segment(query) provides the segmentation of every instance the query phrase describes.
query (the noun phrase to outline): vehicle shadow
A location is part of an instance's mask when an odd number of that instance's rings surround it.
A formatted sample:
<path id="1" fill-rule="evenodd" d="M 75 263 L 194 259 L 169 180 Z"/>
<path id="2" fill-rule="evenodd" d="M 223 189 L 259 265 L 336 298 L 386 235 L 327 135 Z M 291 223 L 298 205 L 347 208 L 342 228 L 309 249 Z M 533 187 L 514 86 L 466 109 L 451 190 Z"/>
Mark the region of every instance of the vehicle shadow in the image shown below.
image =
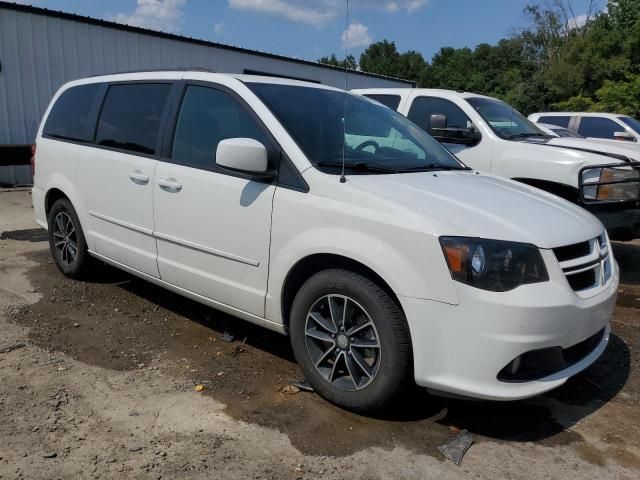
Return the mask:
<path id="1" fill-rule="evenodd" d="M 426 429 L 441 428 L 438 438 L 446 437 L 447 427 L 466 429 L 476 435 L 500 441 L 558 443 L 576 441 L 579 436 L 566 430 L 580 420 L 596 411 L 613 398 L 625 385 L 630 374 L 630 352 L 624 341 L 613 333 L 607 348 L 599 360 L 587 369 L 569 380 L 565 385 L 544 395 L 525 400 L 508 402 L 477 401 L 445 398 L 431 395 L 424 389 L 413 387 L 392 407 L 377 415 L 365 417 L 339 409 L 313 395 L 303 396 L 302 408 L 308 408 L 327 421 L 351 422 L 356 428 L 366 424 L 373 425 L 381 431 L 388 428 L 397 433 L 396 439 L 413 438 Z M 231 332 L 237 340 L 259 350 L 259 358 L 277 357 L 293 368 L 295 361 L 288 337 L 237 319 L 103 264 L 85 281 L 116 286 L 152 304 L 158 306 L 221 335 L 225 332 Z M 321 416 L 317 409 L 324 411 Z"/>
<path id="2" fill-rule="evenodd" d="M 295 362 L 287 337 L 259 326 L 236 318 L 138 278 L 105 264 L 101 263 L 99 267 L 95 269 L 84 279 L 88 282 L 114 285 L 149 302 L 173 313 L 181 316 L 190 321 L 198 323 L 221 335 L 225 332 L 229 332 L 237 339 L 251 346 L 291 362 Z"/>
<path id="3" fill-rule="evenodd" d="M 499 402 L 450 399 L 431 395 L 424 389 L 414 388 L 400 399 L 402 408 L 391 408 L 374 418 L 395 423 L 418 422 L 436 423 L 461 429 L 465 428 L 473 433 L 497 440 L 523 442 L 544 440 L 557 435 L 600 408 L 617 394 L 624 387 L 630 372 L 630 355 L 628 347 L 617 335 L 611 335 L 610 343 L 600 359 L 592 366 L 571 379 L 563 386 L 545 395 L 521 401 Z M 247 338 L 246 343 L 264 352 L 293 363 L 295 360 L 287 337 L 229 316 L 137 279 L 119 285 L 134 295 L 142 296 L 149 301 L 220 333 L 230 330 L 238 340 Z M 576 408 L 562 408 L 569 404 Z"/>
<path id="4" fill-rule="evenodd" d="M 629 242 L 612 242 L 613 248 L 614 256 L 618 263 L 620 268 L 620 282 L 624 284 L 633 285 L 640 285 L 640 244 Z"/>
<path id="5" fill-rule="evenodd" d="M 0 234 L 0 240 L 13 240 L 20 241 L 37 242 L 41 242 L 48 241 L 48 233 L 44 229 L 38 228 L 31 229 L 26 229 L 9 231 L 5 231 Z"/>

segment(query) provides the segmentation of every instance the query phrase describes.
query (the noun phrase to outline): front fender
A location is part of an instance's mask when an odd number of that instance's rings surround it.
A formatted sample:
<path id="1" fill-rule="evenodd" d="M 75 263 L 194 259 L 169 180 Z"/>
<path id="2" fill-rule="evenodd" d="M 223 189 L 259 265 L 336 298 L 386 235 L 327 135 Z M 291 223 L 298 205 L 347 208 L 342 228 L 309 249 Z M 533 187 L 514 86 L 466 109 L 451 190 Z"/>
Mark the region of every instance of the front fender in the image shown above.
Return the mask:
<path id="1" fill-rule="evenodd" d="M 402 219 L 396 219 L 396 224 L 386 223 L 355 208 L 337 208 L 331 200 L 280 189 L 274 202 L 269 278 L 266 305 L 266 318 L 275 321 L 282 322 L 281 301 L 286 278 L 293 267 L 306 257 L 317 254 L 333 254 L 348 258 L 367 266 L 383 279 L 397 295 L 457 304 L 458 297 L 437 237 L 402 226 Z M 315 203 L 314 208 L 309 208 L 309 203 Z M 299 200 L 304 195 L 304 203 Z M 331 217 L 331 223 L 325 220 Z"/>

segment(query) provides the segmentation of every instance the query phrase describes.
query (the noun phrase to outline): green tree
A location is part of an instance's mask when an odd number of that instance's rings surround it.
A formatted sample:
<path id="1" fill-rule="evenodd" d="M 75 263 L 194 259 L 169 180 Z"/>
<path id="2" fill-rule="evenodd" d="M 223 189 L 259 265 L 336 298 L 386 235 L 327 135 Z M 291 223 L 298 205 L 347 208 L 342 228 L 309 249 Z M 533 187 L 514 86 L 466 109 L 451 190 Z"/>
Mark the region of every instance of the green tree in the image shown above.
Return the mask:
<path id="1" fill-rule="evenodd" d="M 609 80 L 605 80 L 603 86 L 596 91 L 595 95 L 599 101 L 592 107 L 593 110 L 624 114 L 630 115 L 636 117 L 640 117 L 640 74 L 632 77 L 627 81 L 614 82 Z"/>
<path id="2" fill-rule="evenodd" d="M 347 55 L 346 59 L 338 60 L 334 52 L 329 56 L 321 57 L 318 61 L 318 63 L 324 64 L 341 68 L 345 68 L 345 62 L 348 69 L 353 70 L 358 70 L 358 65 L 354 56 L 350 54 Z"/>

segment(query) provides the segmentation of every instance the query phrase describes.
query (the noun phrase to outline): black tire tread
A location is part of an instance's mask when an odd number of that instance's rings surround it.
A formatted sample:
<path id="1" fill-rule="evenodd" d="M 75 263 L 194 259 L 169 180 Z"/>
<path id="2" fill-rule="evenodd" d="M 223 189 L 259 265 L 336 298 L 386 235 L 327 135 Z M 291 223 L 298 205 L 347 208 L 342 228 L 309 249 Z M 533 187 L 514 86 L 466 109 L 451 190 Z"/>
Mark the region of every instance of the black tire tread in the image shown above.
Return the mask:
<path id="1" fill-rule="evenodd" d="M 380 303 L 385 319 L 390 325 L 394 333 L 397 346 L 396 354 L 397 368 L 403 373 L 395 389 L 386 390 L 376 401 L 357 403 L 351 403 L 343 401 L 338 402 L 335 398 L 324 397 L 340 406 L 359 413 L 374 413 L 383 410 L 400 397 L 413 384 L 412 346 L 409 329 L 404 313 L 396 301 L 392 298 L 390 294 L 373 281 L 362 274 L 348 270 L 337 268 L 332 268 L 315 273 L 303 284 L 298 293 L 314 282 L 323 280 L 328 288 L 339 290 L 344 287 L 346 283 L 352 282 L 358 284 Z M 295 306 L 298 296 L 295 297 L 292 312 L 296 311 Z"/>

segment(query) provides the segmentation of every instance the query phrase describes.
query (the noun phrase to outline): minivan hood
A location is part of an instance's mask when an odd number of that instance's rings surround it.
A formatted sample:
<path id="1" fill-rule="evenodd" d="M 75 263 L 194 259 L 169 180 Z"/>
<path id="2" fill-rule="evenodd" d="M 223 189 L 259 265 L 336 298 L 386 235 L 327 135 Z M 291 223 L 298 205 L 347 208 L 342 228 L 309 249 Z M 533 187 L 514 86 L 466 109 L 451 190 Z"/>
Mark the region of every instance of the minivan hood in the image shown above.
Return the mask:
<path id="1" fill-rule="evenodd" d="M 430 233 L 437 235 L 467 236 L 530 243 L 542 248 L 552 248 L 580 242 L 598 236 L 603 230 L 601 223 L 587 211 L 555 196 L 529 186 L 495 176 L 472 171 L 440 171 L 387 175 L 355 175 L 348 178 L 355 187 L 367 190 L 369 194 L 382 196 L 418 210 L 428 217 Z"/>
<path id="2" fill-rule="evenodd" d="M 626 144 L 619 142 L 605 140 L 601 141 L 590 139 L 564 137 L 564 138 L 557 137 L 549 140 L 548 145 L 570 148 L 588 150 L 592 152 L 601 152 L 606 155 L 607 154 L 621 155 L 627 157 L 632 160 L 636 161 L 640 161 L 640 146 L 631 144 Z"/>

